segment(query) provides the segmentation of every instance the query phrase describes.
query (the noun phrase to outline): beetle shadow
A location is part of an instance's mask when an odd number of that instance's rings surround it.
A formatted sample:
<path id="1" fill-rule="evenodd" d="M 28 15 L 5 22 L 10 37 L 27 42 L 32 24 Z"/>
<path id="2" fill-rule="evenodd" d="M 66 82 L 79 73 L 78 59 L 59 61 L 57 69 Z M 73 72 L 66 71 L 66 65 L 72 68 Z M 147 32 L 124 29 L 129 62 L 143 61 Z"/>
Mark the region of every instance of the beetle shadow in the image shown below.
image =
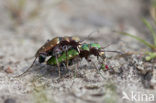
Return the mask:
<path id="1" fill-rule="evenodd" d="M 54 78 L 59 78 L 59 73 L 58 69 L 59 70 L 57 66 L 52 66 L 44 64 L 38 64 L 38 63 L 34 65 L 29 72 L 29 73 L 34 74 L 36 74 L 47 78 L 51 78 L 56 79 Z M 76 68 L 76 64 L 72 65 L 74 66 L 69 66 L 68 70 L 64 65 L 64 67 L 60 67 L 61 78 L 66 78 L 71 77 L 76 74 L 73 73 L 76 71 L 74 71 Z M 93 64 L 92 66 L 90 62 L 89 65 L 87 61 L 84 65 L 83 62 L 81 65 L 81 62 L 77 69 L 79 71 L 89 69 L 95 69 L 94 65 Z M 78 74 L 76 75 L 81 75 L 81 72 L 77 72 Z"/>
<path id="2" fill-rule="evenodd" d="M 59 70 L 57 66 L 53 66 L 45 65 L 46 64 L 32 67 L 32 68 L 37 69 L 32 72 L 38 72 L 36 73 L 47 78 L 58 78 L 59 76 L 59 71 L 57 70 Z M 66 67 L 60 67 L 61 78 L 63 76 L 64 76 L 70 72 L 70 70 L 65 68 Z"/>

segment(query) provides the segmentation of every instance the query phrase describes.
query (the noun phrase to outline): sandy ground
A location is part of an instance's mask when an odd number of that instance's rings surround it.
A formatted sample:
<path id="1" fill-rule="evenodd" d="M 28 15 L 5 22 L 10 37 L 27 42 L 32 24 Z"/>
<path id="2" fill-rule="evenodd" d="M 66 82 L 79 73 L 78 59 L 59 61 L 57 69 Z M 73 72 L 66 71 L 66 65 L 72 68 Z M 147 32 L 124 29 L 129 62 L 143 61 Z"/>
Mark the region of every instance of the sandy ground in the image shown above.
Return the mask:
<path id="1" fill-rule="evenodd" d="M 36 0 L 32 1 L 28 0 L 24 5 L 24 9 L 18 7 L 18 0 L 8 0 L 1 0 L 0 3 L 0 56 L 0 103 L 156 103 L 156 94 L 155 90 L 156 82 L 156 65 L 151 62 L 145 62 L 143 58 L 143 51 L 145 51 L 146 47 L 135 40 L 128 37 L 122 36 L 112 31 L 116 30 L 128 32 L 146 39 L 150 41 L 152 36 L 146 35 L 145 28 L 142 24 L 140 19 L 143 15 L 143 4 L 141 0 L 91 0 L 56 0 L 52 1 L 48 0 Z M 89 63 L 84 60 L 82 60 L 78 70 L 75 75 L 75 65 L 69 67 L 70 71 L 64 70 L 61 71 L 62 78 L 59 78 L 58 74 L 57 67 L 52 67 L 42 64 L 36 63 L 29 72 L 26 73 L 25 76 L 17 78 L 13 78 L 13 76 L 18 75 L 25 71 L 31 64 L 34 58 L 36 51 L 49 39 L 56 37 L 57 36 L 78 36 L 87 43 L 95 42 L 105 46 L 111 43 L 114 43 L 105 50 L 117 50 L 125 53 L 129 52 L 131 54 L 121 55 L 110 53 L 106 53 L 107 58 L 106 63 L 109 67 L 109 70 L 105 71 L 101 70 L 97 71 L 93 63 Z M 131 100 L 122 99 L 123 93 L 127 93 L 131 99 L 132 92 L 136 94 L 136 100 L 130 99 Z M 93 62 L 99 67 L 96 57 L 92 57 Z M 144 93 L 148 97 L 143 100 L 140 99 Z M 149 102 L 151 95 L 155 96 L 154 101 Z M 92 33 L 91 37 L 87 38 L 90 33 Z M 17 10 L 11 8 L 18 8 Z"/>

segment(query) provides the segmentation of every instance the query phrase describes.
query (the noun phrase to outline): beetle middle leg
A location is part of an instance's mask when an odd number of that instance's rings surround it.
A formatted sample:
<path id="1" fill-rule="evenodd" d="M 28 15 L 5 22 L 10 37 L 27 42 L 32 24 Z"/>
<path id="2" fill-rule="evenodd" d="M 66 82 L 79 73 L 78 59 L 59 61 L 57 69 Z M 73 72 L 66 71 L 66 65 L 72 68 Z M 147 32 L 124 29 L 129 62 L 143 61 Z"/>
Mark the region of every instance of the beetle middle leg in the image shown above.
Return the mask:
<path id="1" fill-rule="evenodd" d="M 58 61 L 58 55 L 56 55 L 56 59 L 58 70 L 59 77 L 61 77 L 61 72 L 60 65 Z"/>

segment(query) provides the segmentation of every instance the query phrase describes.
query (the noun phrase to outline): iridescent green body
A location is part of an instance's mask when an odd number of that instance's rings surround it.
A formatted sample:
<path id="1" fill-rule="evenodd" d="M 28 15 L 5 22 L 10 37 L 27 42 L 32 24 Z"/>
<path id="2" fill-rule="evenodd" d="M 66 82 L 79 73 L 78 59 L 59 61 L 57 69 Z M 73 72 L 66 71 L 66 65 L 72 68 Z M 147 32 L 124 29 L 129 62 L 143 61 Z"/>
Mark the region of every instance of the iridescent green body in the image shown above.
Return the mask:
<path id="1" fill-rule="evenodd" d="M 72 50 L 67 51 L 67 55 L 66 52 L 63 52 L 63 54 L 57 58 L 54 56 L 51 57 L 47 62 L 48 65 L 57 65 L 57 61 L 60 65 L 62 62 L 66 62 L 64 61 L 72 59 L 79 55 L 78 51 L 74 49 L 70 49 Z"/>
<path id="2" fill-rule="evenodd" d="M 90 43 L 92 44 L 83 44 L 80 49 L 80 50 L 84 51 L 83 50 L 89 51 L 91 47 L 92 48 L 100 49 L 101 48 L 100 44 L 94 43 Z"/>

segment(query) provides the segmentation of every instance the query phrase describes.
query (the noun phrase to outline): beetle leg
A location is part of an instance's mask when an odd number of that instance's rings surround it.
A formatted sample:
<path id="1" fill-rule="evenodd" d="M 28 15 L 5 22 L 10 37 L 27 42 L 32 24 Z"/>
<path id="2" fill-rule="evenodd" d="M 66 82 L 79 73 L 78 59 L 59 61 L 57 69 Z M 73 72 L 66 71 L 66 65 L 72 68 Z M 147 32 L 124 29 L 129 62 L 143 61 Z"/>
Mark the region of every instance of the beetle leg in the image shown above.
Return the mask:
<path id="1" fill-rule="evenodd" d="M 79 47 L 76 47 L 76 48 L 78 52 L 79 54 L 80 52 L 80 51 Z"/>
<path id="2" fill-rule="evenodd" d="M 93 64 L 97 71 L 97 73 L 99 73 L 104 80 L 104 78 L 102 74 L 101 74 L 98 68 L 95 63 L 91 61 L 92 65 Z"/>
<path id="3" fill-rule="evenodd" d="M 67 52 L 67 46 L 65 46 L 66 58 L 66 69 L 68 69 L 68 52 L 67 54 L 68 50 Z"/>
<path id="4" fill-rule="evenodd" d="M 58 70 L 59 77 L 61 77 L 60 66 L 59 62 L 58 61 L 58 55 L 56 55 L 56 59 Z"/>
<path id="5" fill-rule="evenodd" d="M 66 50 L 66 69 L 68 69 L 68 62 L 67 57 L 68 55 Z"/>

